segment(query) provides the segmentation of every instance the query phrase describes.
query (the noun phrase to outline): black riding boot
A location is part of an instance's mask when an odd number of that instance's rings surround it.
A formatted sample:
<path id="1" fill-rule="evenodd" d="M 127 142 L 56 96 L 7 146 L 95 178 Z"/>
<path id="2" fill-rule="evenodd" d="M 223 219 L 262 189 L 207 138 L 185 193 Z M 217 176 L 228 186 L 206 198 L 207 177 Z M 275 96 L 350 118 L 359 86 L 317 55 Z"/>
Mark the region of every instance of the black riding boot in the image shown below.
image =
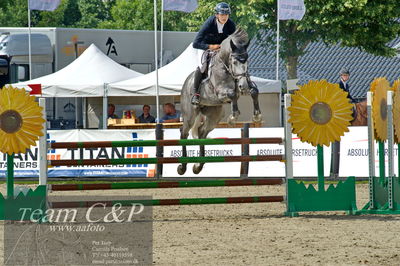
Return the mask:
<path id="1" fill-rule="evenodd" d="M 199 105 L 200 103 L 200 86 L 202 78 L 202 73 L 199 67 L 198 67 L 195 72 L 194 75 L 193 86 L 194 94 L 191 100 L 191 103 L 194 105 Z"/>

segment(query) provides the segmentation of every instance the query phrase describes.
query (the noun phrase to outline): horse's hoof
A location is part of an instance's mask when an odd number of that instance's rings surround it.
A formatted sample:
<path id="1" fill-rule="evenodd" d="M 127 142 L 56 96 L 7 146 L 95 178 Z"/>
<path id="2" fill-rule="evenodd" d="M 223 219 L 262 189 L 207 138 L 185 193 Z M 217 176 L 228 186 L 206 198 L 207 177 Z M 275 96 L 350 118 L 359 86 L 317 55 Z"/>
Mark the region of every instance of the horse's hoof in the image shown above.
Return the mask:
<path id="1" fill-rule="evenodd" d="M 233 125 L 236 123 L 237 119 L 236 117 L 235 119 L 235 117 L 231 115 L 231 116 L 228 117 L 227 123 L 232 126 Z"/>
<path id="2" fill-rule="evenodd" d="M 261 122 L 262 118 L 262 116 L 260 112 L 259 114 L 257 114 L 253 115 L 253 119 L 252 117 L 253 122 L 257 123 Z"/>
<path id="3" fill-rule="evenodd" d="M 186 166 L 183 166 L 182 164 L 178 166 L 177 171 L 179 175 L 181 175 L 185 174 L 186 170 Z"/>
<path id="4" fill-rule="evenodd" d="M 198 174 L 202 171 L 203 167 L 203 165 L 201 164 L 197 165 L 199 164 L 195 164 L 193 167 L 193 172 L 194 174 Z"/>

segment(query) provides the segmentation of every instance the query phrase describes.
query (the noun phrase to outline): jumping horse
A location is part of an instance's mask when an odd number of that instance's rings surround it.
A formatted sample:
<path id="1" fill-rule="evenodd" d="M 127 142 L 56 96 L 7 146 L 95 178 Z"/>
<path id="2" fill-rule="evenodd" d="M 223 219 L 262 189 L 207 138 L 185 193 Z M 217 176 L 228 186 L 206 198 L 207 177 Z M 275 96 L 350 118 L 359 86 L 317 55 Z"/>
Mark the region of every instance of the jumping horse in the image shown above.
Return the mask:
<path id="1" fill-rule="evenodd" d="M 200 105 L 195 105 L 191 104 L 191 98 L 193 94 L 193 87 L 194 71 L 189 75 L 184 83 L 181 94 L 181 108 L 183 121 L 183 125 L 181 129 L 181 139 L 187 139 L 191 130 L 193 138 L 201 139 L 205 139 L 209 133 L 216 127 L 223 117 L 223 105 L 231 103 L 231 113 L 228 119 L 228 124 L 234 124 L 240 113 L 237 102 L 240 94 L 251 94 L 254 109 L 253 114 L 253 122 L 261 122 L 261 114 L 258 101 L 258 90 L 252 90 L 248 89 L 255 86 L 250 80 L 248 72 L 248 56 L 247 49 L 249 45 L 249 39 L 247 33 L 242 29 L 238 28 L 235 32 L 223 41 L 219 50 L 211 59 L 207 78 L 201 82 Z M 205 163 L 198 163 L 193 166 L 193 173 L 198 174 L 202 169 Z M 183 163 L 178 166 L 177 172 L 182 175 L 187 171 L 187 164 Z M 205 156 L 205 146 L 201 144 L 199 156 Z M 186 146 L 182 146 L 182 156 L 187 157 Z"/>

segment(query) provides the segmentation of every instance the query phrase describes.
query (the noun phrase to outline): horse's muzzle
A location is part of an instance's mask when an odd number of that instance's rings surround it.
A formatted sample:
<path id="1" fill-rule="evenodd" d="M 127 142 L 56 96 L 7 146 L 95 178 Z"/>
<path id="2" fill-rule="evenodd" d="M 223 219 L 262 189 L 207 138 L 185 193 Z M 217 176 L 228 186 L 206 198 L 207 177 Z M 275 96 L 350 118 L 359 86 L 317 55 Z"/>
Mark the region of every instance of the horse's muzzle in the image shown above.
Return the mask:
<path id="1" fill-rule="evenodd" d="M 236 81 L 236 82 L 238 90 L 242 93 L 249 88 L 249 85 L 246 78 L 241 78 Z"/>

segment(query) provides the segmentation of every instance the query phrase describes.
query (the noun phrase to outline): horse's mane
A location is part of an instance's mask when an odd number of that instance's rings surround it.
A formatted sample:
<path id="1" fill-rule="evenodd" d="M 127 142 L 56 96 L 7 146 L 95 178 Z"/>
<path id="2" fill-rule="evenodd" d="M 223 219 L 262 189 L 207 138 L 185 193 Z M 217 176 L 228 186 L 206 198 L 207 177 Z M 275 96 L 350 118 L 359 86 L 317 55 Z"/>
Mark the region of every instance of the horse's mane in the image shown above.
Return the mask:
<path id="1" fill-rule="evenodd" d="M 221 59 L 226 60 L 231 52 L 230 43 L 231 39 L 233 42 L 236 46 L 240 46 L 244 45 L 248 43 L 249 39 L 247 32 L 243 29 L 239 27 L 238 27 L 235 32 L 227 37 L 221 44 L 221 49 L 219 55 Z"/>
<path id="2" fill-rule="evenodd" d="M 226 39 L 232 40 L 236 45 L 240 45 L 247 44 L 247 43 L 249 40 L 249 38 L 247 32 L 243 29 L 239 27 L 238 27 L 234 33 L 227 37 L 229 38 Z"/>

